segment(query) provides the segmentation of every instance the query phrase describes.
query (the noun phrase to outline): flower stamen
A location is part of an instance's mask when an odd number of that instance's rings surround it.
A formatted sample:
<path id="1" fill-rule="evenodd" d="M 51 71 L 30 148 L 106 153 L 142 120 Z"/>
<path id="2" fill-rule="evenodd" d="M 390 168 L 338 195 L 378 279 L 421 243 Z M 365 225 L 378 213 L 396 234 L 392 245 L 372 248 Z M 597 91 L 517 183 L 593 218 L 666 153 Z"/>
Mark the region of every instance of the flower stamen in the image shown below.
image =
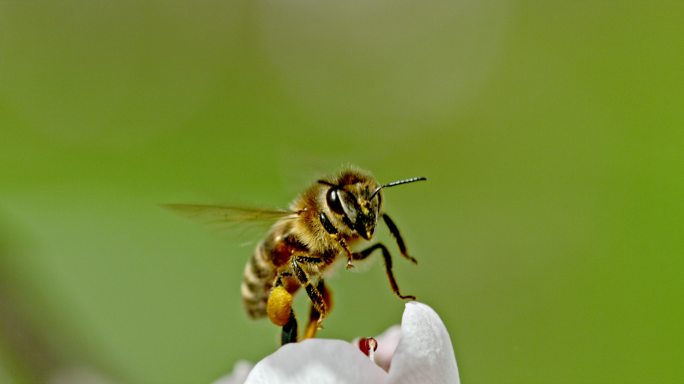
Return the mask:
<path id="1" fill-rule="evenodd" d="M 372 362 L 375 363 L 375 351 L 377 350 L 378 344 L 376 339 L 372 337 L 363 338 L 359 339 L 359 348 L 365 355 L 369 357 Z"/>

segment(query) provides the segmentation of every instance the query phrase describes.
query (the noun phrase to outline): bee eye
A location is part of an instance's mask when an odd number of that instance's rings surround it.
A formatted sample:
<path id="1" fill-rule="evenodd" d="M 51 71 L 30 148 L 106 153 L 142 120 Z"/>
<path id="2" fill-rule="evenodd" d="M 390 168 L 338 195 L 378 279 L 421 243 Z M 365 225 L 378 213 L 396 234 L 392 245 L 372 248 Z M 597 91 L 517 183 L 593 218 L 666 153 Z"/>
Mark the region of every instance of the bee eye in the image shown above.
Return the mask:
<path id="1" fill-rule="evenodd" d="M 345 214 L 341 204 L 340 199 L 339 193 L 337 188 L 330 188 L 327 194 L 326 198 L 328 206 L 332 211 L 338 214 Z"/>

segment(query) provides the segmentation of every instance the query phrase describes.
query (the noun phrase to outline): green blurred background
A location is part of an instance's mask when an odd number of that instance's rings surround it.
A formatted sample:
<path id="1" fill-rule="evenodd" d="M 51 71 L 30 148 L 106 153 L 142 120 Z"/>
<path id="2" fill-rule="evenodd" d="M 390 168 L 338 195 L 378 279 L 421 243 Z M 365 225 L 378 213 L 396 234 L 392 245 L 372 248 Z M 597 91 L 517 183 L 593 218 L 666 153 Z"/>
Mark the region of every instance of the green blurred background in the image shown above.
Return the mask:
<path id="1" fill-rule="evenodd" d="M 46 382 L 73 366 L 84 382 L 95 376 L 122 383 L 203 383 L 229 372 L 237 359 L 258 360 L 276 349 L 278 330 L 267 321 L 249 322 L 241 307 L 239 290 L 242 268 L 260 234 L 236 235 L 203 227 L 159 208 L 160 202 L 225 203 L 284 208 L 304 185 L 348 162 L 370 170 L 382 181 L 425 174 L 431 181 L 386 191 L 386 209 L 394 217 L 419 263 L 418 267 L 396 258 L 396 274 L 402 290 L 435 307 L 449 328 L 464 383 L 682 383 L 684 163 L 684 3 L 680 1 L 566 2 L 485 0 L 316 2 L 312 1 L 0 1 L 0 382 Z M 393 297 L 379 261 L 362 273 L 339 272 L 330 282 L 337 304 L 320 337 L 347 339 L 376 334 L 399 322 L 404 304 Z M 383 228 L 378 238 L 391 240 Z"/>

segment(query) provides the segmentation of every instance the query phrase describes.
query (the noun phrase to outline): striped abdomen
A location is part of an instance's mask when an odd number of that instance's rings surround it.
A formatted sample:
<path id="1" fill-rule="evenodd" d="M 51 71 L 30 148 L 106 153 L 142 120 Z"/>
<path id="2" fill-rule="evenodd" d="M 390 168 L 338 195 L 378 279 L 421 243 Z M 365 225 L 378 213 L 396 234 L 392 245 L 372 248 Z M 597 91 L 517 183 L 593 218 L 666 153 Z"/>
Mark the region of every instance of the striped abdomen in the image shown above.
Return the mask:
<path id="1" fill-rule="evenodd" d="M 254 319 L 266 316 L 266 307 L 267 299 L 276 275 L 276 269 L 270 260 L 270 250 L 266 249 L 264 241 L 258 245 L 245 266 L 241 290 L 242 297 L 245 308 L 249 316 Z"/>
<path id="2" fill-rule="evenodd" d="M 282 222 L 273 229 L 257 247 L 245 267 L 241 291 L 244 305 L 249 316 L 256 319 L 266 316 L 266 306 L 268 298 L 278 272 L 290 271 L 289 260 L 294 255 L 309 255 L 309 249 L 301 243 L 292 230 L 292 222 Z M 299 287 L 294 278 L 286 278 L 283 282 L 290 293 L 294 293 Z"/>

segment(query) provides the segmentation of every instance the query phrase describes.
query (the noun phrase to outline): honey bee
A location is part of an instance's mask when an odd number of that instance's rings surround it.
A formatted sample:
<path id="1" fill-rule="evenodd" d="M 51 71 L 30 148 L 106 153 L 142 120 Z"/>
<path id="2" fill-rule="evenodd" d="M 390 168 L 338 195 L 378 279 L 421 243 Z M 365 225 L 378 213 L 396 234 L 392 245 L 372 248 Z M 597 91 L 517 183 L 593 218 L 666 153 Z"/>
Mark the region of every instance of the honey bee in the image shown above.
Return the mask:
<path id="1" fill-rule="evenodd" d="M 170 204 L 166 207 L 187 215 L 207 217 L 220 221 L 259 219 L 271 219 L 275 221 L 263 240 L 259 243 L 245 267 L 241 288 L 242 300 L 247 314 L 254 319 L 268 317 L 275 324 L 281 327 L 281 343 L 285 344 L 298 341 L 297 321 L 292 308 L 292 295 L 303 287 L 311 302 L 309 320 L 304 332 L 304 338 L 314 337 L 322 322 L 329 314 L 332 307 L 331 294 L 323 279 L 323 273 L 342 255 L 346 256 L 346 267 L 351 269 L 356 261 L 365 259 L 378 250 L 384 259 L 385 269 L 393 293 L 401 299 L 415 300 L 415 296 L 402 294 L 392 271 L 392 259 L 388 247 L 378 242 L 358 251 L 353 251 L 350 247 L 359 241 L 372 239 L 379 219 L 382 219 L 395 239 L 401 255 L 413 263 L 418 261 L 409 255 L 404 241 L 394 221 L 382 210 L 382 192 L 384 188 L 425 180 L 425 177 L 416 177 L 380 184 L 366 171 L 348 167 L 333 176 L 316 181 L 301 193 L 290 205 L 288 210 L 262 210 L 210 205 Z"/>

